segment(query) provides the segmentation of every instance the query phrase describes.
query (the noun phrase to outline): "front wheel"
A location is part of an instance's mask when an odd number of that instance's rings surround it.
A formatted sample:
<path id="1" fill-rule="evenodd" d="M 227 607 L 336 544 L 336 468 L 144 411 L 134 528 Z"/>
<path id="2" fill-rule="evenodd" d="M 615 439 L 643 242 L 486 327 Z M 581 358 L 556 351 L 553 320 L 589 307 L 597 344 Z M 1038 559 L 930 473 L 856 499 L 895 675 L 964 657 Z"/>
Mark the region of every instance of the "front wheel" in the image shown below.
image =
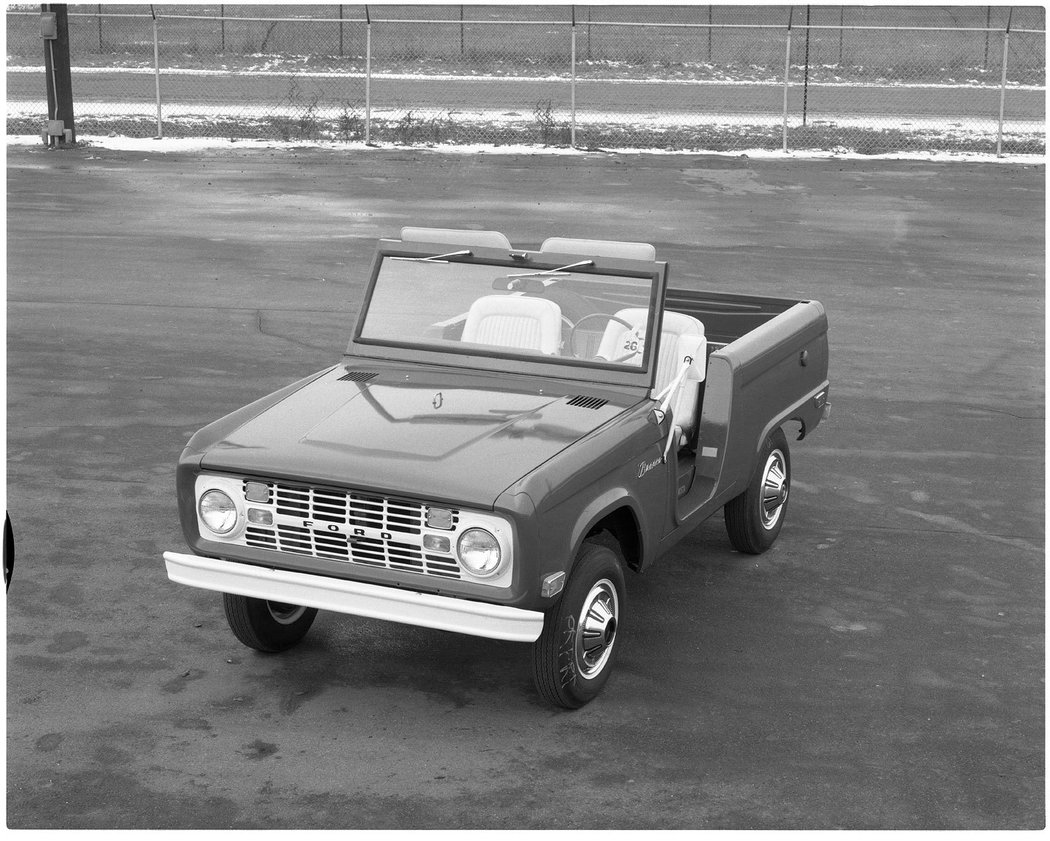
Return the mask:
<path id="1" fill-rule="evenodd" d="M 733 547 L 739 551 L 750 554 L 761 554 L 771 547 L 779 534 L 785 518 L 790 486 L 790 456 L 786 436 L 779 428 L 766 439 L 760 452 L 755 471 L 745 491 L 725 505 L 724 512 L 727 531 Z"/>
<path id="2" fill-rule="evenodd" d="M 624 606 L 624 578 L 619 558 L 608 546 L 586 541 L 559 604 L 548 612 L 541 635 L 533 646 L 533 676 L 538 692 L 549 704 L 569 709 L 579 708 L 594 698 L 608 680 L 617 648 Z"/>
<path id="3" fill-rule="evenodd" d="M 238 640 L 248 647 L 265 652 L 277 652 L 289 649 L 301 641 L 311 626 L 317 614 L 317 609 L 231 594 L 223 594 L 224 610 L 229 626 Z"/>

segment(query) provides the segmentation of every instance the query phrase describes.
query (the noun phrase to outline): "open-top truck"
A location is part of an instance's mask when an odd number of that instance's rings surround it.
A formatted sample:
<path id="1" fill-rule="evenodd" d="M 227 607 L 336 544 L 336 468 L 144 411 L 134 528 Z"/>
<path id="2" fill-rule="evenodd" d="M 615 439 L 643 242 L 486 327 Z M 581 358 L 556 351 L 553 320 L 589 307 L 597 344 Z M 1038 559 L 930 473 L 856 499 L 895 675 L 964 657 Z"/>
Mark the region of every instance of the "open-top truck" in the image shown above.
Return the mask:
<path id="1" fill-rule="evenodd" d="M 337 363 L 207 425 L 190 438 L 177 466 L 177 497 L 184 536 L 193 554 L 164 552 L 169 579 L 222 593 L 228 624 L 241 643 L 263 652 L 284 651 L 302 640 L 320 609 L 492 638 L 532 643 L 533 674 L 539 694 L 553 705 L 576 709 L 596 696 L 607 680 L 628 621 L 624 572 L 642 572 L 705 519 L 722 509 L 730 541 L 739 552 L 762 554 L 778 539 L 789 503 L 792 467 L 784 426 L 805 437 L 829 411 L 827 318 L 820 302 L 668 288 L 668 267 L 648 244 L 551 237 L 537 249 L 516 248 L 499 232 L 405 227 L 398 238 L 379 241 L 354 335 Z"/>

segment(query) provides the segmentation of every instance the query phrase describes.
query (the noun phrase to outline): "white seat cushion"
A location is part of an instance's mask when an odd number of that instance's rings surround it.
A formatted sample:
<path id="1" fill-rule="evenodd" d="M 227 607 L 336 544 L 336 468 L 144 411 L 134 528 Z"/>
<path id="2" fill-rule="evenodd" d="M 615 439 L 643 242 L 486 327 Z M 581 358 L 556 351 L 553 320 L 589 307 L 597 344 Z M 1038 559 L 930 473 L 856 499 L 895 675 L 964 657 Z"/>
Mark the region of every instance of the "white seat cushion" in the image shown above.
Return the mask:
<path id="1" fill-rule="evenodd" d="M 692 436 L 698 418 L 698 399 L 699 383 L 704 380 L 706 371 L 706 339 L 703 323 L 694 317 L 671 311 L 664 311 L 654 393 L 659 395 L 677 377 L 684 363 L 688 361 L 690 366 L 671 405 L 675 425 L 681 427 L 685 440 Z M 624 344 L 630 341 L 632 332 L 644 332 L 648 310 L 644 308 L 627 308 L 616 313 L 617 317 L 631 324 L 630 329 L 617 321 L 610 321 L 603 336 L 598 354 L 609 361 L 625 355 Z"/>
<path id="2" fill-rule="evenodd" d="M 671 311 L 666 311 L 663 320 L 655 388 L 658 393 L 665 388 L 678 373 L 681 363 L 677 344 L 680 336 L 705 336 L 703 323 L 694 317 Z M 631 331 L 617 320 L 609 322 L 597 354 L 608 360 L 613 360 L 623 355 L 622 344 L 632 330 L 644 333 L 648 311 L 644 308 L 628 308 L 616 312 L 616 317 L 632 325 Z M 705 359 L 700 361 L 701 371 L 706 364 Z"/>
<path id="3" fill-rule="evenodd" d="M 562 324 L 561 307 L 548 299 L 515 295 L 492 295 L 477 299 L 470 307 L 463 330 L 462 341 L 467 342 L 536 351 L 549 355 L 558 354 L 560 349 Z"/>

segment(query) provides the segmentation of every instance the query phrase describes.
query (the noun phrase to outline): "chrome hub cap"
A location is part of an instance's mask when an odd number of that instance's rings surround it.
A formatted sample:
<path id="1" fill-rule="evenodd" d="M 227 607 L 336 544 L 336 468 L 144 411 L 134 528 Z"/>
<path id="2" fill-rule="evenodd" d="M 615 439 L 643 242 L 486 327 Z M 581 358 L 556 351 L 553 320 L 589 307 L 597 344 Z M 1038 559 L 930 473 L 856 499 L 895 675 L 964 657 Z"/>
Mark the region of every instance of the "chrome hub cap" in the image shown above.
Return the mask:
<path id="1" fill-rule="evenodd" d="M 266 604 L 271 617 L 278 623 L 284 625 L 288 625 L 292 624 L 300 618 L 306 611 L 307 607 L 276 602 L 267 601 Z"/>
<path id="2" fill-rule="evenodd" d="M 615 586 L 607 578 L 594 583 L 584 602 L 577 626 L 575 648 L 577 671 L 586 679 L 594 678 L 604 667 L 611 656 L 616 636 L 619 605 Z"/>
<path id="3" fill-rule="evenodd" d="M 765 465 L 761 489 L 762 495 L 760 506 L 760 514 L 764 528 L 771 531 L 779 521 L 788 498 L 788 480 L 786 463 L 783 453 L 779 450 L 774 450 L 770 453 Z"/>

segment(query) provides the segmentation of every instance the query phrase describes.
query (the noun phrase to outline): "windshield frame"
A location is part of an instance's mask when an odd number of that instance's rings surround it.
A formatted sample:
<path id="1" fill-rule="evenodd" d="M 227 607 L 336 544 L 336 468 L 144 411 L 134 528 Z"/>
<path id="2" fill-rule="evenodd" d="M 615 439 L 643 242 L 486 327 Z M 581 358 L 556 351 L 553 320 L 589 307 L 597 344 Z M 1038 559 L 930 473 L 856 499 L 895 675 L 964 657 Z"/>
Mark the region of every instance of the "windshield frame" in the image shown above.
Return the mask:
<path id="1" fill-rule="evenodd" d="M 405 342 L 363 337 L 362 334 L 384 259 L 393 257 L 424 258 L 465 250 L 462 245 L 452 245 L 381 240 L 372 263 L 366 292 L 346 354 L 352 356 L 468 368 L 491 372 L 529 374 L 544 377 L 578 380 L 613 385 L 631 385 L 651 387 L 654 376 L 657 342 L 647 342 L 641 365 L 634 367 L 568 358 L 548 359 L 506 350 L 441 347 L 415 342 Z M 469 246 L 470 255 L 455 256 L 442 261 L 484 265 L 514 273 L 550 271 L 584 260 L 593 260 L 593 265 L 574 268 L 573 273 L 590 273 L 608 276 L 651 280 L 647 336 L 659 336 L 666 286 L 667 266 L 665 262 L 598 257 L 578 253 L 572 254 Z"/>

